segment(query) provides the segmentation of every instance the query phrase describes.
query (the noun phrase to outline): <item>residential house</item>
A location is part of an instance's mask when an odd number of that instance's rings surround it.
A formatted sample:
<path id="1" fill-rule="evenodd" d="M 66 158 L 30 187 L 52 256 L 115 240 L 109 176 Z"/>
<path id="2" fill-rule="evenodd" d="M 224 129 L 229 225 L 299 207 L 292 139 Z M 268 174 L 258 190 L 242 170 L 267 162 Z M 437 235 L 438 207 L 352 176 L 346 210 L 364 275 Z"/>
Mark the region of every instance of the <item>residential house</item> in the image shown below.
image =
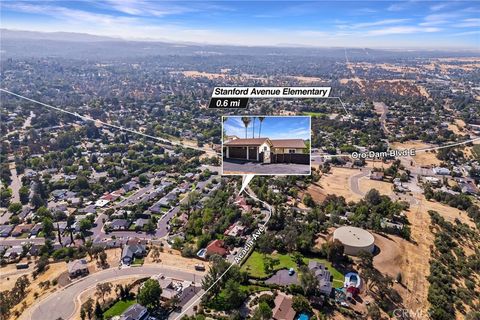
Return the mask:
<path id="1" fill-rule="evenodd" d="M 136 257 L 137 258 L 143 258 L 146 254 L 146 246 L 138 241 L 136 242 L 128 242 L 124 246 L 122 251 L 121 262 L 125 265 L 130 265 Z"/>
<path id="2" fill-rule="evenodd" d="M 24 233 L 30 233 L 30 231 L 34 226 L 34 224 L 18 224 L 12 231 L 10 236 L 17 237 L 23 234 Z"/>
<path id="3" fill-rule="evenodd" d="M 221 256 L 224 257 L 228 254 L 228 248 L 227 250 L 224 246 L 224 242 L 225 241 L 219 239 L 212 241 L 206 248 L 206 256 L 208 257 L 216 254 Z"/>
<path id="4" fill-rule="evenodd" d="M 145 227 L 143 226 L 149 222 L 149 219 L 139 218 L 136 221 L 135 219 L 134 225 L 135 223 L 135 227 L 141 228 Z"/>
<path id="5" fill-rule="evenodd" d="M 18 246 L 12 246 L 12 247 L 7 249 L 4 254 L 3 257 L 9 260 L 14 260 L 20 256 L 21 256 L 23 252 L 23 247 L 20 245 L 16 245 Z"/>
<path id="6" fill-rule="evenodd" d="M 237 222 L 233 224 L 225 230 L 224 235 L 235 237 L 239 237 L 240 236 L 244 233 L 245 228 L 246 227 Z"/>
<path id="7" fill-rule="evenodd" d="M 439 175 L 450 175 L 451 171 L 447 168 L 441 167 L 436 167 L 432 169 L 434 173 L 434 174 Z"/>
<path id="8" fill-rule="evenodd" d="M 111 230 L 117 230 L 115 231 L 122 230 L 127 230 L 129 227 L 130 223 L 125 219 L 115 219 L 109 223 L 109 227 L 113 229 Z"/>
<path id="9" fill-rule="evenodd" d="M 119 320 L 145 320 L 148 318 L 149 314 L 147 308 L 137 303 L 135 303 L 125 310 L 120 317 Z"/>
<path id="10" fill-rule="evenodd" d="M 162 289 L 161 300 L 168 301 L 174 298 L 176 298 L 180 301 L 187 297 L 192 296 L 197 292 L 191 281 L 181 281 L 175 280 L 169 277 L 165 277 L 165 276 L 161 274 L 151 278 L 158 281 L 160 286 Z"/>
<path id="11" fill-rule="evenodd" d="M 35 224 L 33 228 L 30 231 L 30 235 L 35 236 L 37 236 L 40 231 L 41 231 L 42 227 L 42 223 L 38 223 L 36 224 Z"/>
<path id="12" fill-rule="evenodd" d="M 333 278 L 331 274 L 325 266 L 325 265 L 317 261 L 311 260 L 308 265 L 308 269 L 312 272 L 318 280 L 319 284 L 319 288 L 320 292 L 328 296 L 331 293 L 333 284 Z"/>
<path id="13" fill-rule="evenodd" d="M 75 260 L 68 263 L 67 266 L 68 273 L 71 278 L 75 278 L 75 277 L 87 275 L 89 272 L 87 262 L 85 259 L 77 259 L 79 260 Z"/>
<path id="14" fill-rule="evenodd" d="M 134 181 L 130 181 L 126 183 L 121 187 L 126 191 L 124 192 L 128 192 L 136 188 L 138 188 L 138 183 Z"/>
<path id="15" fill-rule="evenodd" d="M 253 161 L 267 163 L 289 163 L 310 164 L 310 149 L 306 153 L 307 147 L 304 140 L 300 139 L 287 139 L 277 140 L 266 138 L 251 138 L 247 139 L 236 139 L 227 141 L 223 144 L 224 148 L 223 156 L 227 159 L 233 159 Z"/>
<path id="16" fill-rule="evenodd" d="M 8 237 L 14 228 L 14 225 L 0 225 L 0 237 Z"/>
<path id="17" fill-rule="evenodd" d="M 384 177 L 384 173 L 380 171 L 372 171 L 370 174 L 370 178 L 371 180 L 382 181 Z"/>
<path id="18" fill-rule="evenodd" d="M 272 319 L 277 320 L 294 320 L 296 312 L 295 311 L 292 306 L 293 302 L 293 299 L 291 295 L 287 295 L 281 292 L 275 297 L 274 301 L 275 305 L 275 306 L 272 311 Z"/>

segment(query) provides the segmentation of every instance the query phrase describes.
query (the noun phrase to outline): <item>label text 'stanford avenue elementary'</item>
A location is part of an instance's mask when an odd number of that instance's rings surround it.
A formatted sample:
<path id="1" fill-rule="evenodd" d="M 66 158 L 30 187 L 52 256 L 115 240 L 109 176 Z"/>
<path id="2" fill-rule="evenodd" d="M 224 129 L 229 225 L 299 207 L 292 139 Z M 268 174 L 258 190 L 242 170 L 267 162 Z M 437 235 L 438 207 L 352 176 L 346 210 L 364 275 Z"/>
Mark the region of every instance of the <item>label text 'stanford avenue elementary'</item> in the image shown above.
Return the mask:
<path id="1" fill-rule="evenodd" d="M 246 98 L 328 98 L 332 87 L 215 87 L 211 98 L 227 97 Z"/>

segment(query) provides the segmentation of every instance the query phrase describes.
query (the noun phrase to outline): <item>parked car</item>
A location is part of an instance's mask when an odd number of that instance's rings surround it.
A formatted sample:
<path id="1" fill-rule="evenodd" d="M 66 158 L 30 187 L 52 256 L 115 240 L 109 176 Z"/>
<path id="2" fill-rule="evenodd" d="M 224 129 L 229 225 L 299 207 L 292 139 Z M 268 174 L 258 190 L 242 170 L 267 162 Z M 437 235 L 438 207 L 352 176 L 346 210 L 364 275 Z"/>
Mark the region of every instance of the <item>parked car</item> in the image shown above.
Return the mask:
<path id="1" fill-rule="evenodd" d="M 196 264 L 195 266 L 195 270 L 200 271 L 205 271 L 206 269 L 204 264 Z"/>

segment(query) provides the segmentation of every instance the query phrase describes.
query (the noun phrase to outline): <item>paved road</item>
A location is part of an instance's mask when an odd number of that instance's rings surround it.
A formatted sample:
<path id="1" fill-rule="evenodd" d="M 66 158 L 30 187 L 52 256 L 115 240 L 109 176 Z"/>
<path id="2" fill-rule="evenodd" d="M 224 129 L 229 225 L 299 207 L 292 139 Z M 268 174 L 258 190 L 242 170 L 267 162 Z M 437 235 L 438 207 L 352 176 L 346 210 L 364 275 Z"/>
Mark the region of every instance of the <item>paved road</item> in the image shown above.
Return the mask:
<path id="1" fill-rule="evenodd" d="M 43 244 L 45 243 L 45 239 L 43 237 L 39 238 L 29 239 L 21 239 L 9 237 L 10 238 L 1 238 L 0 241 L 0 245 L 11 246 L 22 245 L 22 243 L 25 243 L 30 242 L 36 244 Z"/>
<path id="2" fill-rule="evenodd" d="M 165 214 L 159 219 L 155 235 L 157 238 L 161 238 L 167 236 L 169 231 L 168 229 L 169 221 L 174 217 L 175 217 L 180 210 L 180 206 L 188 200 L 188 193 L 179 203 L 179 204 Z M 208 180 L 198 182 L 196 190 L 203 190 L 206 185 L 216 178 L 220 177 L 212 175 Z"/>
<path id="3" fill-rule="evenodd" d="M 138 276 L 153 276 L 161 273 L 166 276 L 181 280 L 194 281 L 198 284 L 204 276 L 195 273 L 194 271 L 190 272 L 182 271 L 158 265 L 145 265 L 141 267 L 134 267 L 122 269 L 112 268 L 92 274 L 73 283 L 53 293 L 33 306 L 25 312 L 23 314 L 20 319 L 25 320 L 29 319 L 36 320 L 49 320 L 61 318 L 64 319 L 71 319 L 77 311 L 79 298 L 82 292 L 94 287 L 97 283 L 116 280 L 115 279 Z"/>
<path id="4" fill-rule="evenodd" d="M 387 128 L 386 123 L 386 117 L 388 110 L 388 109 L 387 105 L 383 102 L 373 102 L 376 111 L 381 111 L 380 120 L 383 131 L 388 134 L 391 134 L 390 130 Z"/>
<path id="5" fill-rule="evenodd" d="M 141 188 L 134 193 L 130 196 L 122 200 L 117 204 L 113 207 L 116 208 L 122 208 L 128 205 L 139 202 L 143 199 L 141 199 L 147 192 L 151 192 L 156 187 L 152 184 L 146 186 Z M 137 201 L 139 199 L 141 200 Z"/>
<path id="6" fill-rule="evenodd" d="M 369 175 L 369 171 L 368 170 L 364 170 L 355 175 L 354 175 L 349 178 L 350 184 L 350 188 L 352 192 L 363 197 L 366 194 L 362 192 L 359 187 L 359 179 Z"/>

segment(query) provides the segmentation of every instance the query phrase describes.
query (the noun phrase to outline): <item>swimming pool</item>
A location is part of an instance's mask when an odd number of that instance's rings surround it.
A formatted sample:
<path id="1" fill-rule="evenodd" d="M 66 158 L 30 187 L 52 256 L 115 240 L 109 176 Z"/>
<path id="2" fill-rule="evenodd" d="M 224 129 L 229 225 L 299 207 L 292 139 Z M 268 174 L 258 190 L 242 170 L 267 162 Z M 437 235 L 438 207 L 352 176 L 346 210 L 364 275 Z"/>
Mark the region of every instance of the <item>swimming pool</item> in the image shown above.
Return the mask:
<path id="1" fill-rule="evenodd" d="M 302 315 L 301 313 L 297 319 L 298 320 L 308 320 L 310 319 L 309 315 L 302 313 Z"/>

